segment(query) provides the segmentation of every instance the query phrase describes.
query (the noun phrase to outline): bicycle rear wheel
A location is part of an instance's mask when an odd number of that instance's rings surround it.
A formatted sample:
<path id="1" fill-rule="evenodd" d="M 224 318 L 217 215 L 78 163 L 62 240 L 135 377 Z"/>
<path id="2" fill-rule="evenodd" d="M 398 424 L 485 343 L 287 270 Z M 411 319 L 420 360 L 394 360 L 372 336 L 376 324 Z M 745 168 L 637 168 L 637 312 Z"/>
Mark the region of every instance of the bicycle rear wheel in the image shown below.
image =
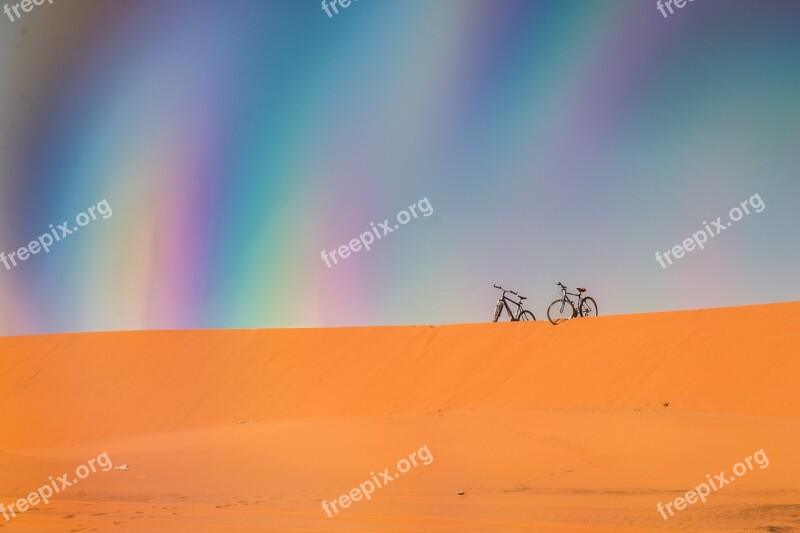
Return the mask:
<path id="1" fill-rule="evenodd" d="M 574 314 L 574 306 L 569 300 L 559 299 L 552 302 L 548 308 L 547 315 L 550 322 L 555 325 L 570 319 Z"/>
<path id="2" fill-rule="evenodd" d="M 536 321 L 535 317 L 532 312 L 525 310 L 520 313 L 520 314 L 518 318 L 519 321 Z"/>
<path id="3" fill-rule="evenodd" d="M 598 310 L 597 305 L 593 298 L 587 296 L 581 303 L 580 308 L 580 312 L 581 316 L 587 317 L 594 317 L 598 316 Z"/>

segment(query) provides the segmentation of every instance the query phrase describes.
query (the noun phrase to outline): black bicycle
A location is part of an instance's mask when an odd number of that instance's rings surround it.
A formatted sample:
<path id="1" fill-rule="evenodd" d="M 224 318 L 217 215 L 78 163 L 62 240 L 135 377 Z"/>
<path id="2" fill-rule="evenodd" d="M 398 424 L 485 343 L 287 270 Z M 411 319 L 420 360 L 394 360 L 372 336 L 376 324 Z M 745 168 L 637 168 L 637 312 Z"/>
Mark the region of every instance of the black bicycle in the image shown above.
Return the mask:
<path id="1" fill-rule="evenodd" d="M 492 322 L 497 322 L 503 309 L 505 308 L 511 321 L 535 321 L 535 317 L 532 312 L 523 309 L 522 302 L 526 297 L 519 295 L 516 291 L 507 290 L 495 284 L 494 287 L 502 291 L 502 296 L 498 299 Z M 521 300 L 518 302 L 510 299 L 506 296 L 506 292 L 512 294 L 518 297 Z M 509 303 L 517 306 L 516 314 L 513 313 L 509 305 Z"/>
<path id="2" fill-rule="evenodd" d="M 578 316 L 598 316 L 597 305 L 594 299 L 590 297 L 584 297 L 583 294 L 586 290 L 585 288 L 577 288 L 578 293 L 568 293 L 566 286 L 559 282 L 558 284 L 563 294 L 561 298 L 552 302 L 548 308 L 547 315 L 550 322 L 554 325 Z M 577 306 L 573 300 L 568 298 L 568 295 L 578 297 Z"/>

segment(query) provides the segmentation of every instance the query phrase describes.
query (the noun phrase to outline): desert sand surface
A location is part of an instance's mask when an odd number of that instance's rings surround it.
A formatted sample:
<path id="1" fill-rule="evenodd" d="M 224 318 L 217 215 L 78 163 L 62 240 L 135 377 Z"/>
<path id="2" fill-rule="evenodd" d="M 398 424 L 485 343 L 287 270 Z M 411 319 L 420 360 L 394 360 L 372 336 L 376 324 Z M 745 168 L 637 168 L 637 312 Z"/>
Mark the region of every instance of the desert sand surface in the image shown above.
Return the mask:
<path id="1" fill-rule="evenodd" d="M 554 327 L 547 322 L 331 329 L 162 331 L 49 335 L 0 339 L 0 502 L 8 506 L 56 478 L 105 453 L 118 469 L 99 469 L 50 499 L 7 520 L 0 514 L 0 531 L 38 532 L 552 532 L 741 531 L 800 532 L 800 302 L 735 308 L 577 319 Z M 768 460 L 665 520 L 657 509 L 722 471 L 731 479 L 733 466 L 760 451 Z M 396 473 L 398 461 L 425 447 L 430 455 L 370 495 L 329 516 L 322 507 L 385 470 Z"/>

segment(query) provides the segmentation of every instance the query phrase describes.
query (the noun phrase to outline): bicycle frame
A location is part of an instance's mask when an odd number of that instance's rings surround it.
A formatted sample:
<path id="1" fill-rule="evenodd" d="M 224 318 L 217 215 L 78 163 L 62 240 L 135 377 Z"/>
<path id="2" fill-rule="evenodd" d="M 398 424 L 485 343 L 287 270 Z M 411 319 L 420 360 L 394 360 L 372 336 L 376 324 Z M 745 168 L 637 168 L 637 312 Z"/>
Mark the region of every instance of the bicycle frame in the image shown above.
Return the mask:
<path id="1" fill-rule="evenodd" d="M 517 321 L 519 318 L 519 316 L 522 312 L 522 302 L 516 302 L 503 295 L 498 301 L 498 303 L 502 302 L 502 304 L 506 311 L 509 317 L 513 321 Z M 517 310 L 516 317 L 513 313 L 509 305 L 508 306 L 509 302 L 517 306 Z"/>
<path id="2" fill-rule="evenodd" d="M 498 321 L 504 308 L 507 315 L 511 321 L 522 321 L 535 320 L 535 317 L 532 312 L 524 308 L 524 301 L 527 298 L 514 291 L 506 289 L 494 283 L 494 288 L 501 290 L 502 292 L 496 303 L 493 319 L 494 323 Z M 516 295 L 519 299 L 517 302 L 508 296 L 508 294 Z M 512 311 L 512 304 L 516 307 L 516 311 Z"/>
<path id="3" fill-rule="evenodd" d="M 497 304 L 494 309 L 494 322 L 498 321 L 504 309 L 506 310 L 506 313 L 512 322 L 516 322 L 525 310 L 522 307 L 522 300 L 516 302 L 507 296 L 506 293 L 511 292 L 504 290 L 502 295 L 497 300 Z M 509 302 L 517 306 L 517 311 L 515 314 L 511 309 Z M 494 286 L 499 289 L 500 287 Z"/>
<path id="4" fill-rule="evenodd" d="M 565 285 L 558 281 L 559 290 L 562 294 L 561 297 L 551 302 L 547 309 L 547 316 L 551 323 L 555 325 L 567 320 L 578 317 L 593 316 L 597 316 L 597 306 L 595 300 L 591 297 L 585 295 L 586 289 L 582 287 L 578 287 L 576 293 L 570 293 Z M 568 301 L 572 309 L 571 313 L 566 309 Z M 575 299 L 570 298 L 572 295 Z"/>
<path id="5" fill-rule="evenodd" d="M 566 288 L 562 288 L 563 295 L 562 298 L 562 312 L 564 302 L 569 301 L 573 308 L 574 316 L 579 314 L 580 307 L 584 300 L 585 299 L 581 293 L 568 293 Z M 567 297 L 567 295 L 576 296 L 578 299 L 577 304 L 573 301 Z"/>

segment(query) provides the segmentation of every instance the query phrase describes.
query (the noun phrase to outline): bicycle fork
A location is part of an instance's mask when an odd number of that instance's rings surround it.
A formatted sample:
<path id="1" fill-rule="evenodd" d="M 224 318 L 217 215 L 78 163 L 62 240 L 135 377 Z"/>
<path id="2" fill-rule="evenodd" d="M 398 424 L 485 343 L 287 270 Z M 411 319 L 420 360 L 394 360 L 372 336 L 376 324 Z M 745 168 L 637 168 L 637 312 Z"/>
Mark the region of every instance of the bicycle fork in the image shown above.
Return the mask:
<path id="1" fill-rule="evenodd" d="M 496 308 L 494 313 L 493 322 L 497 322 L 499 317 L 502 310 L 503 304 L 502 299 L 499 299 L 497 303 Z"/>

